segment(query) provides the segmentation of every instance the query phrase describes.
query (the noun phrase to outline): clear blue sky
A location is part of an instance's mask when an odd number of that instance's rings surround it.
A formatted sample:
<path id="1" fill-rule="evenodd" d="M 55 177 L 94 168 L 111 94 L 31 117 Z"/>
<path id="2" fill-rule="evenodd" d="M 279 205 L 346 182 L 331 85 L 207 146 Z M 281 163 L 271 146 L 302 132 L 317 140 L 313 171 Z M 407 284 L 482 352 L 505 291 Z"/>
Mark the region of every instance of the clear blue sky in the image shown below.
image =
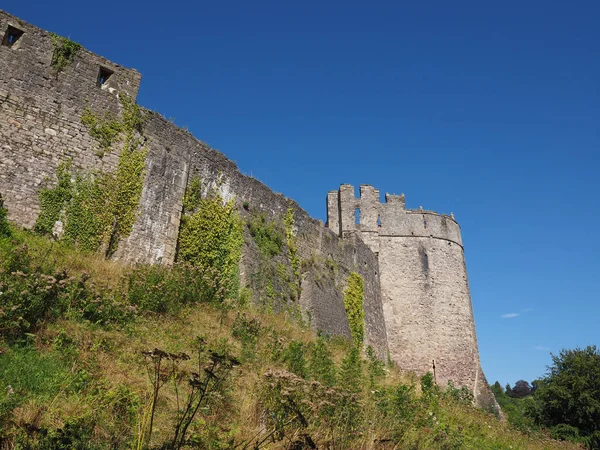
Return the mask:
<path id="1" fill-rule="evenodd" d="M 91 50 L 125 66 L 137 68 L 143 75 L 139 103 L 174 120 L 237 162 L 241 169 L 295 200 L 313 216 L 325 219 L 325 193 L 342 183 L 373 184 L 383 192 L 406 193 L 408 206 L 454 213 L 462 227 L 483 367 L 489 381 L 512 382 L 522 378 L 531 381 L 544 373 L 552 351 L 600 343 L 600 232 L 600 4 L 599 0 L 555 1 L 508 0 L 501 2 L 469 1 L 272 1 L 190 1 L 124 0 L 114 3 L 67 0 L 21 0 L 0 6 L 25 20 L 78 41 Z"/>

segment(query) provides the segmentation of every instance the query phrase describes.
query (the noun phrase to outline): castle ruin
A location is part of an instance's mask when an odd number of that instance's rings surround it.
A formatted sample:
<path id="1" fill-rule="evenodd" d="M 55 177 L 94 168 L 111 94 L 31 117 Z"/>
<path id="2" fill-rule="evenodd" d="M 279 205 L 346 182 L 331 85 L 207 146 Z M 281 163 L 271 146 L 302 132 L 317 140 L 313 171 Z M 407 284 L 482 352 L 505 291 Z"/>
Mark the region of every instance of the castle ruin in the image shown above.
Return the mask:
<path id="1" fill-rule="evenodd" d="M 466 385 L 477 395 L 482 395 L 488 388 L 480 365 L 475 327 L 460 228 L 454 217 L 422 209 L 414 210 L 406 209 L 404 195 L 385 194 L 385 203 L 380 203 L 380 192 L 371 185 L 360 185 L 360 198 L 355 198 L 353 185 L 344 184 L 336 191 L 329 191 L 327 198 L 327 226 L 344 238 L 357 235 L 365 242 L 378 258 L 383 311 L 390 355 L 401 367 L 422 374 L 428 371 L 434 372 L 438 383 L 446 384 L 451 381 Z"/>
<path id="2" fill-rule="evenodd" d="M 406 210 L 403 196 L 386 195 L 386 203 L 380 203 L 378 191 L 370 186 L 361 186 L 359 198 L 355 198 L 352 186 L 344 185 L 327 196 L 327 226 L 311 217 L 294 202 L 254 179 L 241 173 L 233 162 L 155 112 L 143 110 L 146 121 L 144 135 L 147 152 L 142 192 L 131 232 L 120 240 L 114 258 L 130 263 L 171 264 L 175 260 L 184 193 L 193 176 L 201 178 L 204 193 L 217 188 L 224 200 L 234 200 L 242 215 L 248 214 L 244 205 L 251 205 L 253 211 L 275 218 L 293 210 L 298 258 L 311 262 L 303 268 L 300 281 L 302 294 L 299 305 L 314 327 L 332 334 L 351 336 L 343 300 L 343 293 L 350 273 L 357 272 L 364 280 L 365 345 L 370 345 L 382 359 L 389 355 L 402 368 L 422 374 L 435 368 L 438 385 L 449 381 L 472 388 L 479 406 L 497 407 L 480 367 L 472 309 L 459 226 L 453 217 L 422 210 Z M 33 227 L 40 212 L 39 194 L 44 187 L 56 182 L 56 172 L 61 163 L 69 159 L 74 170 L 111 171 L 117 166 L 119 151 L 99 152 L 98 144 L 81 120 L 86 108 L 119 116 L 123 114 L 122 96 L 127 96 L 135 101 L 142 75 L 81 48 L 61 71 L 52 69 L 57 44 L 51 34 L 0 10 L 0 189 L 11 221 L 27 228 Z M 239 268 L 241 285 L 248 285 L 257 273 L 260 256 L 255 244 L 246 239 Z M 336 270 L 326 271 L 319 261 L 333 261 Z M 354 218 L 358 208 L 360 216 L 359 224 Z"/>

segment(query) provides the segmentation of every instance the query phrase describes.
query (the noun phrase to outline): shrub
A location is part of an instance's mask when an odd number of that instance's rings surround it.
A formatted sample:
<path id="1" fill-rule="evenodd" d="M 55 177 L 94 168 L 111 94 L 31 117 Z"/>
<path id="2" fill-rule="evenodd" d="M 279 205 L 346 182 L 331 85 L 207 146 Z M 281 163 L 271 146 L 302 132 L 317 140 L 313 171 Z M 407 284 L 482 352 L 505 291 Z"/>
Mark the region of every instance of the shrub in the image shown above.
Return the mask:
<path id="1" fill-rule="evenodd" d="M 226 297 L 226 290 L 223 285 L 219 285 L 220 275 L 215 268 L 196 267 L 186 263 L 178 263 L 170 268 L 158 265 L 143 265 L 131 269 L 128 274 L 128 298 L 131 304 L 136 305 L 141 309 L 158 313 L 173 311 L 182 306 L 188 304 L 213 302 L 222 303 Z"/>
<path id="2" fill-rule="evenodd" d="M 3 277 L 0 281 L 0 292 L 2 292 L 2 302 L 0 306 L 0 329 L 5 337 L 12 339 L 18 338 L 29 332 L 34 331 L 42 322 L 58 317 L 64 308 L 61 304 L 61 294 L 67 281 L 66 273 L 60 273 L 53 276 L 37 272 L 29 273 L 18 271 Z"/>
<path id="3" fill-rule="evenodd" d="M 319 334 L 315 343 L 310 346 L 310 353 L 308 370 L 312 378 L 313 378 L 326 386 L 333 386 L 336 381 L 336 369 L 331 350 L 328 348 L 326 340 L 323 335 Z"/>
<path id="4" fill-rule="evenodd" d="M 300 377 L 305 378 L 307 374 L 306 350 L 304 345 L 300 342 L 293 340 L 289 345 L 285 352 L 284 357 L 284 361 L 285 361 L 289 371 L 295 374 Z"/>
<path id="5" fill-rule="evenodd" d="M 242 347 L 242 352 L 241 357 L 243 362 L 254 359 L 260 333 L 261 329 L 261 325 L 259 321 L 244 314 L 237 313 L 232 328 L 232 335 L 241 341 Z"/>

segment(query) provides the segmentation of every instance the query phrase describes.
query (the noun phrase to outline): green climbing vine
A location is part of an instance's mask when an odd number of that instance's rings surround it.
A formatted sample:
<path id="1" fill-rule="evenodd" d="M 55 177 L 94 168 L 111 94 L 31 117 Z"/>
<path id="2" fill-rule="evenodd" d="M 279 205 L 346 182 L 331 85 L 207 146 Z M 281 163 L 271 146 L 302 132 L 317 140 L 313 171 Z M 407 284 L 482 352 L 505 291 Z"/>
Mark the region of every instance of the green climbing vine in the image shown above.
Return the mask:
<path id="1" fill-rule="evenodd" d="M 87 127 L 90 134 L 98 143 L 101 149 L 98 153 L 98 156 L 103 156 L 105 151 L 108 151 L 119 138 L 122 131 L 122 124 L 113 113 L 107 112 L 100 118 L 92 112 L 91 108 L 88 105 L 84 111 L 81 118 L 82 123 Z"/>
<path id="2" fill-rule="evenodd" d="M 64 211 L 65 205 L 70 201 L 72 196 L 71 170 L 71 161 L 69 160 L 59 164 L 56 174 L 58 182 L 54 188 L 45 188 L 41 190 L 39 196 L 40 208 L 40 212 L 34 227 L 34 231 L 44 234 L 50 234 L 56 222 L 62 219 L 61 215 Z"/>
<path id="3" fill-rule="evenodd" d="M 266 258 L 271 258 L 279 255 L 283 246 L 283 234 L 280 226 L 273 220 L 268 219 L 264 213 L 259 214 L 252 214 L 247 220 L 247 225 L 251 236 L 257 245 L 262 255 Z"/>
<path id="4" fill-rule="evenodd" d="M 364 297 L 364 281 L 360 274 L 355 272 L 351 272 L 348 279 L 348 285 L 344 295 L 344 303 L 352 337 L 355 344 L 358 348 L 361 348 L 364 340 L 364 309 L 363 305 Z"/>
<path id="5" fill-rule="evenodd" d="M 235 208 L 233 200 L 225 202 L 218 192 L 213 192 L 210 196 L 201 197 L 201 183 L 199 178 L 193 177 L 190 182 L 183 200 L 184 213 L 181 220 L 177 257 L 178 261 L 189 263 L 197 267 L 214 270 L 216 277 L 217 289 L 225 292 L 223 297 L 237 298 L 239 287 L 239 264 L 243 241 L 243 222 Z"/>
<path id="6" fill-rule="evenodd" d="M 100 173 L 94 174 L 77 174 L 72 185 L 71 199 L 65 206 L 65 221 L 62 239 L 77 246 L 83 250 L 92 252 L 98 250 L 106 241 L 106 236 L 110 219 L 109 210 L 107 206 L 106 188 L 105 183 L 109 177 Z"/>
<path id="7" fill-rule="evenodd" d="M 144 118 L 140 109 L 131 98 L 124 95 L 121 99 L 123 108 L 121 120 L 111 128 L 119 130 L 119 135 L 111 143 L 120 140 L 124 142 L 115 172 L 72 173 L 70 161 L 62 163 L 57 170 L 58 184 L 53 188 L 43 189 L 40 194 L 40 214 L 35 226 L 36 231 L 50 234 L 57 219 L 63 221 L 64 231 L 62 238 L 66 241 L 75 244 L 84 250 L 95 251 L 102 249 L 108 258 L 116 251 L 119 241 L 130 233 L 134 224 L 143 186 L 147 149 L 143 144 L 143 132 Z M 99 122 L 88 107 L 84 113 L 82 120 L 86 125 Z"/>
<path id="8" fill-rule="evenodd" d="M 297 254 L 297 241 L 295 233 L 295 228 L 294 211 L 292 207 L 288 208 L 284 217 L 284 221 L 286 238 L 286 242 L 288 249 L 288 256 L 290 260 L 293 275 L 297 285 L 297 293 L 299 299 L 301 292 L 300 258 Z"/>
<path id="9" fill-rule="evenodd" d="M 81 45 L 65 37 L 60 36 L 54 33 L 50 34 L 54 48 L 54 50 L 51 62 L 51 66 L 57 74 L 63 71 L 72 63 L 75 56 L 82 47 Z"/>

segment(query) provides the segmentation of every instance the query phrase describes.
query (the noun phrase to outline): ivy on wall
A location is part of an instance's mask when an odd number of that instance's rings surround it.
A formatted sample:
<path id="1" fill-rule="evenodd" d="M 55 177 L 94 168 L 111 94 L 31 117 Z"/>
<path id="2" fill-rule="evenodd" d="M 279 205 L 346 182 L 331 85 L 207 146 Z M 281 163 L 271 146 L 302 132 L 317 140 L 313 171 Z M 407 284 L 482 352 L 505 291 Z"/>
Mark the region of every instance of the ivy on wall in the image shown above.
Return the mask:
<path id="1" fill-rule="evenodd" d="M 243 222 L 236 210 L 233 200 L 225 202 L 217 191 L 206 197 L 201 196 L 201 180 L 197 177 L 192 177 L 189 183 L 183 201 L 183 211 L 178 242 L 178 261 L 186 262 L 198 267 L 209 269 L 216 269 L 219 275 L 216 280 L 217 288 L 225 291 L 225 296 L 232 298 L 237 297 L 239 286 L 239 263 L 241 256 L 243 240 Z"/>
<path id="2" fill-rule="evenodd" d="M 364 281 L 360 274 L 355 272 L 351 272 L 348 279 L 348 285 L 344 295 L 344 303 L 352 337 L 355 344 L 358 348 L 362 347 L 364 339 L 364 309 L 363 305 L 364 297 Z"/>
<path id="3" fill-rule="evenodd" d="M 262 255 L 267 258 L 271 258 L 279 255 L 283 246 L 283 234 L 280 230 L 280 228 L 274 220 L 268 220 L 264 213 L 263 213 L 251 215 L 247 220 L 247 225 L 251 236 L 257 245 Z"/>
<path id="4" fill-rule="evenodd" d="M 71 161 L 69 160 L 58 165 L 56 176 L 58 181 L 54 188 L 45 188 L 41 190 L 39 195 L 40 211 L 34 227 L 34 231 L 44 234 L 50 234 L 56 222 L 61 219 L 61 213 L 64 209 L 66 204 L 70 201 L 72 196 L 71 175 Z"/>
<path id="5" fill-rule="evenodd" d="M 144 118 L 140 109 L 131 98 L 124 96 L 120 98 L 123 108 L 122 117 L 112 129 L 119 129 L 119 134 L 111 144 L 118 140 L 124 142 L 115 172 L 72 173 L 70 161 L 61 164 L 57 171 L 58 184 L 53 188 L 40 191 L 40 213 L 36 222 L 35 230 L 42 233 L 51 233 L 57 220 L 62 220 L 64 228 L 63 239 L 74 244 L 87 251 L 103 250 L 106 257 L 110 257 L 116 250 L 119 241 L 130 233 L 134 224 L 143 186 L 147 149 L 143 144 L 143 130 Z M 90 119 L 93 115 L 88 107 L 82 116 L 83 124 L 102 123 L 98 118 Z"/>
<path id="6" fill-rule="evenodd" d="M 75 56 L 82 47 L 81 45 L 65 37 L 60 36 L 54 33 L 50 34 L 54 48 L 54 50 L 51 62 L 51 66 L 54 70 L 56 74 L 62 72 L 72 63 Z"/>
<path id="7" fill-rule="evenodd" d="M 101 149 L 98 155 L 103 157 L 104 151 L 110 150 L 111 146 L 118 140 L 122 131 L 122 125 L 120 120 L 118 120 L 114 114 L 110 112 L 106 112 L 103 117 L 98 117 L 88 105 L 82 114 L 81 121 L 87 127 L 90 134 L 98 143 Z"/>
<path id="8" fill-rule="evenodd" d="M 301 290 L 300 258 L 297 253 L 297 239 L 295 233 L 295 228 L 294 211 L 292 207 L 288 208 L 284 217 L 284 221 L 286 238 L 286 242 L 288 249 L 288 255 L 291 264 L 293 276 L 296 281 L 298 298 L 300 298 Z"/>

